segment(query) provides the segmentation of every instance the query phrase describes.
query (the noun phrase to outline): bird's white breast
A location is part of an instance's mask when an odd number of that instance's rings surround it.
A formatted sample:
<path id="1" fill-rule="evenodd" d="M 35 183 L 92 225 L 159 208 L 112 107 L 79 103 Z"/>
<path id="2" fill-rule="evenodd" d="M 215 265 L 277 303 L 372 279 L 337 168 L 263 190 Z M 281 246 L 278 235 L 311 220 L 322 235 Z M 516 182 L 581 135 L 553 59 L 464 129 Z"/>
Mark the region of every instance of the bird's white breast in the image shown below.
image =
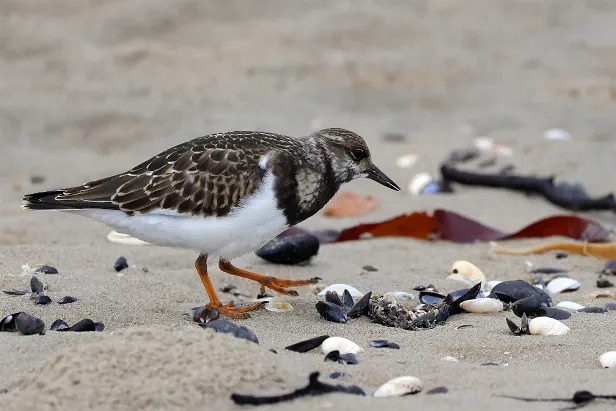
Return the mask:
<path id="1" fill-rule="evenodd" d="M 96 209 L 66 211 L 87 217 L 103 223 L 121 232 L 156 245 L 189 249 L 212 256 L 217 256 L 230 260 L 256 250 L 288 227 L 284 214 L 277 206 L 274 188 L 274 176 L 268 172 L 258 190 L 242 201 L 240 205 L 225 216 L 200 218 L 180 215 L 173 211 L 164 210 L 130 216 L 120 211 Z"/>

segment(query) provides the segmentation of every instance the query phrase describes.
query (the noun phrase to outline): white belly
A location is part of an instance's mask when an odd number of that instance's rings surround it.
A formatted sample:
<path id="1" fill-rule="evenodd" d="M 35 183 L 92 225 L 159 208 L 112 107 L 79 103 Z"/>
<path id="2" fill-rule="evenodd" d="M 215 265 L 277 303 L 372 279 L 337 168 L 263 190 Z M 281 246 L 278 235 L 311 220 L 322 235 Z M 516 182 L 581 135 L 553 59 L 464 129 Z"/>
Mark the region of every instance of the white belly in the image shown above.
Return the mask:
<path id="1" fill-rule="evenodd" d="M 275 178 L 268 172 L 260 189 L 249 197 L 236 209 L 226 216 L 201 218 L 189 216 L 181 216 L 174 212 L 153 212 L 141 215 L 128 216 L 120 211 L 96 209 L 72 210 L 67 212 L 84 216 L 106 224 L 118 231 L 155 245 L 191 249 L 201 253 L 230 260 L 254 251 L 288 228 L 284 214 L 276 206 L 273 187 Z"/>

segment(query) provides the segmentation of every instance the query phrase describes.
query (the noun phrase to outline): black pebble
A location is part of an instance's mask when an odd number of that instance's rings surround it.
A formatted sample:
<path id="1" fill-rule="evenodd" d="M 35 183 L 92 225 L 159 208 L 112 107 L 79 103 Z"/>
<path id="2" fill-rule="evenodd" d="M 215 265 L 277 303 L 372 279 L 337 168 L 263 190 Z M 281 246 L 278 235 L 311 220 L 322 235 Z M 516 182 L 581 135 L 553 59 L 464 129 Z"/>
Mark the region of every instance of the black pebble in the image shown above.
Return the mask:
<path id="1" fill-rule="evenodd" d="M 46 305 L 52 302 L 52 300 L 49 296 L 43 295 L 39 296 L 35 299 L 35 304 L 42 305 Z"/>
<path id="2" fill-rule="evenodd" d="M 67 304 L 72 303 L 78 301 L 78 299 L 74 297 L 70 296 L 65 296 L 59 301 L 57 302 L 60 304 Z"/>
<path id="3" fill-rule="evenodd" d="M 557 253 L 555 257 L 557 258 L 555 259 L 564 259 L 568 257 L 569 256 L 568 253 L 564 252 L 561 252 Z"/>
<path id="4" fill-rule="evenodd" d="M 364 270 L 370 272 L 375 272 L 379 270 L 375 267 L 370 265 L 365 265 L 361 268 Z"/>
<path id="5" fill-rule="evenodd" d="M 602 278 L 600 277 L 596 282 L 596 286 L 599 288 L 609 288 L 614 286 L 614 284 L 610 281 L 604 278 Z"/>
<path id="6" fill-rule="evenodd" d="M 311 234 L 303 233 L 275 238 L 266 244 L 256 252 L 257 256 L 267 261 L 278 264 L 293 265 L 307 262 L 312 258 L 318 254 L 320 244 L 318 238 Z"/>
<path id="7" fill-rule="evenodd" d="M 39 272 L 45 274 L 58 274 L 58 270 L 54 267 L 46 265 L 44 265 L 35 270 L 35 272 Z"/>
<path id="8" fill-rule="evenodd" d="M 114 264 L 114 269 L 118 272 L 119 272 L 129 267 L 127 261 L 125 257 L 122 256 L 118 258 Z"/>

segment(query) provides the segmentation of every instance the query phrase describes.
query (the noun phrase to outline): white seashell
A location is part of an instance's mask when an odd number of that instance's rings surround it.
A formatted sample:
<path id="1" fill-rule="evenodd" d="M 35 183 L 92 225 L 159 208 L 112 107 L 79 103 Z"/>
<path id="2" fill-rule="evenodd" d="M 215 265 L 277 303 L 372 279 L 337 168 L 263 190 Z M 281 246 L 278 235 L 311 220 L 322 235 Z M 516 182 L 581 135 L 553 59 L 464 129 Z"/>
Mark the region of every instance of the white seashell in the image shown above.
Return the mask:
<path id="1" fill-rule="evenodd" d="M 574 302 L 568 301 L 563 301 L 557 304 L 557 307 L 570 309 L 578 311 L 579 309 L 586 308 L 582 305 Z"/>
<path id="2" fill-rule="evenodd" d="M 339 351 L 340 354 L 346 354 L 348 353 L 357 354 L 365 350 L 352 341 L 348 339 L 341 337 L 330 337 L 322 342 L 321 346 L 322 352 L 326 355 L 333 351 Z"/>
<path id="3" fill-rule="evenodd" d="M 488 137 L 477 137 L 474 141 L 474 147 L 478 150 L 483 152 L 487 152 L 491 151 L 494 147 L 494 141 L 492 138 Z"/>
<path id="4" fill-rule="evenodd" d="M 408 154 L 398 158 L 396 161 L 396 165 L 401 168 L 411 168 L 417 162 L 419 158 L 417 155 L 412 154 Z"/>
<path id="5" fill-rule="evenodd" d="M 460 362 L 455 357 L 449 356 L 447 356 L 440 359 L 440 361 L 455 363 Z"/>
<path id="6" fill-rule="evenodd" d="M 327 287 L 317 294 L 317 296 L 324 297 L 327 291 L 332 291 L 330 292 L 336 291 L 340 297 L 343 295 L 345 289 L 348 290 L 352 297 L 363 297 L 364 294 L 355 288 L 349 285 L 343 284 L 334 284 Z"/>
<path id="7" fill-rule="evenodd" d="M 428 172 L 423 172 L 415 175 L 409 184 L 408 188 L 410 193 L 416 196 L 421 195 L 422 191 L 427 185 L 433 181 L 432 177 Z"/>
<path id="8" fill-rule="evenodd" d="M 616 366 L 616 351 L 611 351 L 603 353 L 599 358 L 600 365 L 604 368 L 615 368 Z"/>
<path id="9" fill-rule="evenodd" d="M 450 274 L 447 278 L 449 279 L 461 281 L 465 282 L 471 285 L 474 285 L 480 282 L 484 282 L 485 284 L 486 279 L 485 275 L 481 271 L 480 269 L 473 264 L 467 261 L 460 260 L 453 263 L 453 264 L 450 270 Z"/>
<path id="10" fill-rule="evenodd" d="M 548 317 L 536 317 L 538 318 L 531 319 L 529 323 L 529 330 L 531 335 L 562 335 L 567 333 L 571 330 L 566 325 L 559 321 Z"/>
<path id="11" fill-rule="evenodd" d="M 545 131 L 543 135 L 545 139 L 552 140 L 570 140 L 571 138 L 571 134 L 564 130 L 560 129 L 549 129 Z"/>
<path id="12" fill-rule="evenodd" d="M 415 394 L 421 391 L 422 387 L 422 383 L 421 380 L 413 376 L 401 376 L 391 380 L 379 387 L 374 394 L 375 397 L 381 397 L 402 396 L 411 394 Z"/>
<path id="13" fill-rule="evenodd" d="M 264 306 L 265 309 L 269 311 L 276 312 L 288 312 L 294 310 L 293 306 L 289 303 L 285 301 L 279 300 L 269 300 Z"/>
<path id="14" fill-rule="evenodd" d="M 549 282 L 545 288 L 548 293 L 552 294 L 556 294 L 569 291 L 574 291 L 580 288 L 581 284 L 580 282 L 574 279 L 566 277 L 558 277 L 553 279 Z"/>
<path id="15" fill-rule="evenodd" d="M 479 298 L 465 301 L 460 303 L 460 307 L 466 311 L 472 313 L 479 313 L 498 312 L 503 311 L 504 307 L 502 302 L 500 300 L 493 298 Z"/>
<path id="16" fill-rule="evenodd" d="M 149 245 L 150 243 L 143 241 L 126 234 L 120 233 L 114 230 L 110 232 L 107 236 L 108 241 L 115 243 L 126 245 Z"/>

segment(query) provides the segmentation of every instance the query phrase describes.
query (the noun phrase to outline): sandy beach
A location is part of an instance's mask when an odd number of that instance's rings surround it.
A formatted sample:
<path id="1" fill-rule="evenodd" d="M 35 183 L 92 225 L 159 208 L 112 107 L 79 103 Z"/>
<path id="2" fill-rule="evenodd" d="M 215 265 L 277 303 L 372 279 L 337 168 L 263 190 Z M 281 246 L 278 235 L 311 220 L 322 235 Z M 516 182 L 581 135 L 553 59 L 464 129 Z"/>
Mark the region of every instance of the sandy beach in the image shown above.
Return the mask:
<path id="1" fill-rule="evenodd" d="M 409 331 L 373 324 L 366 316 L 343 324 L 324 321 L 314 308 L 317 298 L 309 287 L 298 289 L 300 296 L 286 298 L 295 309 L 286 313 L 256 311 L 249 319 L 232 321 L 255 332 L 259 345 L 201 328 L 186 316 L 190 307 L 207 303 L 207 297 L 194 268 L 195 252 L 109 243 L 109 227 L 74 215 L 21 211 L 19 202 L 25 193 L 76 185 L 128 169 L 168 147 L 207 133 L 232 130 L 261 130 L 302 136 L 324 127 L 346 127 L 364 136 L 372 150 L 374 162 L 404 189 L 399 194 L 367 180 L 356 180 L 343 189 L 378 198 L 378 210 L 360 217 L 336 219 L 319 214 L 300 225 L 309 229 L 341 228 L 412 212 L 443 208 L 509 232 L 549 215 L 570 214 L 540 198 L 502 190 L 456 186 L 453 195 L 412 196 L 406 188 L 414 174 L 424 171 L 437 175 L 440 163 L 452 149 L 471 147 L 476 136 L 488 136 L 512 149 L 513 156 L 500 158 L 495 169 L 511 163 L 520 174 L 554 175 L 560 181 L 582 182 L 591 196 L 615 192 L 616 124 L 616 5 L 609 1 L 383 1 L 205 2 L 193 0 L 0 1 L 0 289 L 28 288 L 31 274 L 22 274 L 22 265 L 52 265 L 60 272 L 55 275 L 37 274 L 54 303 L 36 306 L 27 296 L 0 295 L 0 317 L 23 310 L 42 319 L 47 327 L 59 317 L 71 324 L 85 318 L 106 324 L 103 333 L 53 333 L 31 336 L 0 332 L 0 382 L 2 410 L 238 410 L 230 394 L 281 394 L 306 385 L 310 372 L 319 371 L 323 382 L 361 386 L 367 396 L 336 394 L 304 398 L 258 409 L 349 410 L 398 407 L 441 410 L 516 409 L 528 405 L 498 396 L 570 397 L 577 390 L 616 395 L 614 370 L 600 368 L 598 356 L 615 349 L 616 312 L 601 314 L 575 313 L 566 322 L 572 331 L 562 336 L 513 336 L 504 318 L 518 319 L 510 312 L 456 315 L 432 330 Z M 583 284 L 576 292 L 553 296 L 554 301 L 576 301 L 592 307 L 615 299 L 589 300 L 604 261 L 575 255 L 557 261 L 553 253 L 520 257 L 489 254 L 489 245 L 388 238 L 323 245 L 309 266 L 274 266 L 251 253 L 233 262 L 239 267 L 292 280 L 320 276 L 323 284 L 346 283 L 364 292 L 413 291 L 414 286 L 432 284 L 444 294 L 465 286 L 446 277 L 454 260 L 470 260 L 492 280 L 525 279 L 527 259 L 536 266 L 562 267 Z M 324 334 L 349 338 L 364 348 L 356 366 L 325 362 L 319 349 L 301 355 L 284 349 L 289 344 Z M 410 374 L 423 380 L 423 392 L 403 398 L 374 398 L 374 391 L 391 378 Z M 254 299 L 259 291 L 254 283 L 222 273 L 212 265 L 211 278 L 217 288 L 231 282 Z M 576 213 L 614 227 L 613 212 Z M 547 140 L 542 134 L 553 127 L 570 132 L 569 141 Z M 396 167 L 396 159 L 403 154 L 416 154 L 420 160 L 410 169 Z M 369 347 L 373 339 L 386 339 L 400 344 L 400 350 Z M 506 246 L 525 247 L 556 239 L 508 241 Z M 112 265 L 122 255 L 130 267 L 118 274 Z M 554 410 L 567 404 L 535 403 L 533 409 Z M 56 304 L 65 294 L 79 298 L 74 304 Z M 446 394 L 427 395 L 426 390 L 446 385 Z M 395 143 L 382 137 L 391 132 L 406 137 Z M 597 402 L 586 409 L 606 409 L 615 403 Z M 336 370 L 350 374 L 334 381 L 327 376 Z M 376 273 L 362 271 L 364 264 L 377 267 Z M 455 356 L 457 363 L 442 362 L 444 356 Z M 483 366 L 486 361 L 507 366 Z"/>

